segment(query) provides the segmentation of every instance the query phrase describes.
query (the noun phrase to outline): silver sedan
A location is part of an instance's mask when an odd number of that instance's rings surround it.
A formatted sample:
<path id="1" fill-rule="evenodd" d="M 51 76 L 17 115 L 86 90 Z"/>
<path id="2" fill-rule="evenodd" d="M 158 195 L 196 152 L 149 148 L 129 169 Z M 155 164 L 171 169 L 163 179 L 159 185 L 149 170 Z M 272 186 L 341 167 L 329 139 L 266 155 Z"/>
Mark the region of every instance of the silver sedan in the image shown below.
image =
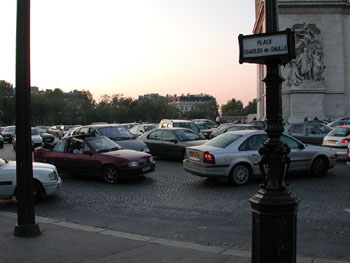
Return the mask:
<path id="1" fill-rule="evenodd" d="M 238 185 L 246 184 L 252 176 L 261 175 L 258 163 L 260 159 L 260 155 L 258 150 L 268 137 L 264 131 L 250 130 L 243 130 L 241 131 L 236 131 L 223 134 L 211 140 L 200 146 L 186 147 L 186 154 L 187 158 L 183 161 L 184 170 L 192 174 L 203 177 L 215 177 L 226 178 L 231 182 Z M 334 167 L 336 160 L 335 154 L 330 150 L 317 146 L 304 144 L 296 139 L 286 135 L 282 135 L 281 140 L 289 146 L 291 150 L 289 155 L 291 162 L 289 172 L 309 172 L 315 176 L 322 176 L 326 175 L 328 169 Z"/>

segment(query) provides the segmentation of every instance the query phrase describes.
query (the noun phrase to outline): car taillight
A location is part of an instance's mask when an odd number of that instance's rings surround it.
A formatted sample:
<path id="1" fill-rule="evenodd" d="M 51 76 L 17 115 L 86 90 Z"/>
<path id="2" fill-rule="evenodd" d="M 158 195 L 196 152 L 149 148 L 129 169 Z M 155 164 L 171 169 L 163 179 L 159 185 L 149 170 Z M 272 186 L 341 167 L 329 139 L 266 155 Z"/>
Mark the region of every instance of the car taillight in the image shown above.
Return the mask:
<path id="1" fill-rule="evenodd" d="M 341 143 L 345 144 L 350 142 L 350 138 L 347 138 L 343 139 Z"/>
<path id="2" fill-rule="evenodd" d="M 209 164 L 215 164 L 215 159 L 213 155 L 207 152 L 205 152 L 204 155 L 203 162 Z"/>

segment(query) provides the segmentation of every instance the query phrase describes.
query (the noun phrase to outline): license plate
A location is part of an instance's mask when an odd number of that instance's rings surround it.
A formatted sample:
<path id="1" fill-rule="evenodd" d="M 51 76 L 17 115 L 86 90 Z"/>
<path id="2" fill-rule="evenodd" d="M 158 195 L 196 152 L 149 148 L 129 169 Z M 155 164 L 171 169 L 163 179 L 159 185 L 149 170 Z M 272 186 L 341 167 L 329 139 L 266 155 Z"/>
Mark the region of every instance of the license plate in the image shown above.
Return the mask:
<path id="1" fill-rule="evenodd" d="M 191 152 L 191 157 L 194 158 L 199 159 L 200 157 L 199 153 L 193 152 Z"/>
<path id="2" fill-rule="evenodd" d="M 150 166 L 142 168 L 142 172 L 145 172 L 150 170 L 152 168 Z"/>
<path id="3" fill-rule="evenodd" d="M 328 143 L 331 144 L 336 144 L 338 142 L 335 140 L 328 140 Z"/>

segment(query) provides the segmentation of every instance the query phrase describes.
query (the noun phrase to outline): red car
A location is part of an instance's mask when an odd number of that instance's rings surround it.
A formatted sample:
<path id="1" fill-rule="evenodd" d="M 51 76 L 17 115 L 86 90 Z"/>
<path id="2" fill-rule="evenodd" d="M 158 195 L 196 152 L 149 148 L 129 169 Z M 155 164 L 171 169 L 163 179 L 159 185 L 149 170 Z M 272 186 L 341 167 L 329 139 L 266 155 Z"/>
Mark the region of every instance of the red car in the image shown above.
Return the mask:
<path id="1" fill-rule="evenodd" d="M 150 172 L 155 170 L 155 163 L 151 154 L 138 151 L 123 149 L 113 141 L 103 136 L 89 137 L 85 138 L 79 137 L 69 137 L 59 141 L 52 147 L 43 146 L 34 150 L 34 160 L 38 162 L 42 162 L 54 164 L 57 168 L 58 172 L 64 174 L 96 176 L 101 176 L 108 183 L 117 183 L 121 178 L 139 176 L 145 173 Z"/>

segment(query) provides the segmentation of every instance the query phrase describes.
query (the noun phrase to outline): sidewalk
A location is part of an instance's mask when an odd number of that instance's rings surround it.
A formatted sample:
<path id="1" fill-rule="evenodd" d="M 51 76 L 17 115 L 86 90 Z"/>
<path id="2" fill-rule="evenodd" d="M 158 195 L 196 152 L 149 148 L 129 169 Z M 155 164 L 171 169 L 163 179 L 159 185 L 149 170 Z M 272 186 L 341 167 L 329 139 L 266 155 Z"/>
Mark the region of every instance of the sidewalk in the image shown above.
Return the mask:
<path id="1" fill-rule="evenodd" d="M 180 263 L 184 262 L 213 263 L 226 263 L 230 262 L 239 263 L 247 263 L 251 262 L 250 255 L 250 251 L 246 251 L 186 243 L 119 232 L 106 229 L 92 227 L 75 224 L 63 221 L 59 221 L 47 218 L 37 217 L 36 222 L 39 226 L 42 234 L 36 237 L 15 237 L 13 233 L 17 220 L 17 214 L 12 213 L 0 212 L 0 245 L 1 263 L 9 262 L 13 263 L 22 262 L 48 262 L 52 263 L 57 262 L 116 262 L 120 263 L 129 262 L 150 262 L 154 263 L 161 262 L 170 263 L 175 262 Z M 298 258 L 297 263 L 335 262 L 333 260 L 303 258 Z M 335 261 L 338 263 L 350 263 L 343 261 Z"/>

